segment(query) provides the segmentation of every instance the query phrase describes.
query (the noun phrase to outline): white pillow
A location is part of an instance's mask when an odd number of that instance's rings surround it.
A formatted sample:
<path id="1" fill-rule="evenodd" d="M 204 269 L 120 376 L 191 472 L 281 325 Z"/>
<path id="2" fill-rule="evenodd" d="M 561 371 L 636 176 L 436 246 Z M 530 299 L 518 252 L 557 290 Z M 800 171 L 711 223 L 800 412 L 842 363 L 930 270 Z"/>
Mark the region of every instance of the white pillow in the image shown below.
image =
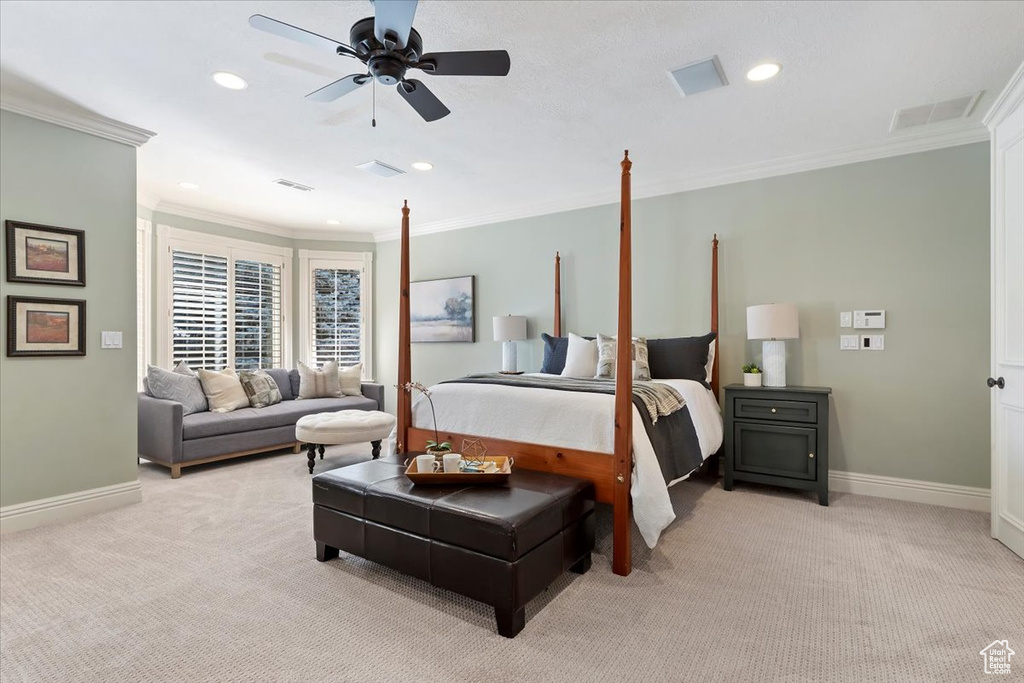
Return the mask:
<path id="1" fill-rule="evenodd" d="M 326 363 L 318 370 L 311 369 L 299 360 L 297 366 L 300 377 L 299 399 L 338 397 L 342 396 L 339 375 L 339 369 L 336 361 L 330 361 Z"/>
<path id="2" fill-rule="evenodd" d="M 706 365 L 706 380 L 709 385 L 712 381 L 713 370 L 716 351 L 716 344 L 717 340 L 713 339 L 709 344 L 709 350 L 708 359 Z"/>
<path id="3" fill-rule="evenodd" d="M 228 368 L 218 372 L 202 369 L 198 370 L 199 379 L 209 404 L 209 411 L 223 413 L 250 406 L 250 402 L 234 369 Z"/>
<path id="4" fill-rule="evenodd" d="M 358 396 L 362 395 L 361 384 L 362 362 L 349 367 L 340 367 L 338 372 L 341 394 L 348 396 Z"/>
<path id="5" fill-rule="evenodd" d="M 586 378 L 592 378 L 597 374 L 598 356 L 598 349 L 597 340 L 588 340 L 569 332 L 566 362 L 560 376 Z"/>

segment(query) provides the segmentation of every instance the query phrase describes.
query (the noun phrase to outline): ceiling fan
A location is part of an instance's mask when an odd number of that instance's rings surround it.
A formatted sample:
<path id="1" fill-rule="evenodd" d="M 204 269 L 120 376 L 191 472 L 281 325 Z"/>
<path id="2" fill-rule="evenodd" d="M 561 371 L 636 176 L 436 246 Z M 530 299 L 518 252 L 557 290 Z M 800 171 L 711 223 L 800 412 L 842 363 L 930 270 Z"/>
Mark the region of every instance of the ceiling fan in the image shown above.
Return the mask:
<path id="1" fill-rule="evenodd" d="M 333 101 L 361 87 L 372 79 L 384 85 L 397 85 L 398 92 L 425 121 L 435 121 L 449 114 L 450 110 L 419 80 L 405 77 L 408 69 L 417 69 L 429 74 L 441 76 L 506 76 L 510 68 L 510 58 L 506 50 L 442 52 L 424 54 L 420 35 L 412 26 L 418 0 L 372 0 L 375 15 L 356 22 L 350 29 L 349 45 L 259 14 L 249 17 L 249 24 L 255 28 L 316 47 L 329 49 L 338 55 L 357 59 L 367 66 L 368 74 L 352 74 L 308 94 L 309 99 L 324 102 Z"/>

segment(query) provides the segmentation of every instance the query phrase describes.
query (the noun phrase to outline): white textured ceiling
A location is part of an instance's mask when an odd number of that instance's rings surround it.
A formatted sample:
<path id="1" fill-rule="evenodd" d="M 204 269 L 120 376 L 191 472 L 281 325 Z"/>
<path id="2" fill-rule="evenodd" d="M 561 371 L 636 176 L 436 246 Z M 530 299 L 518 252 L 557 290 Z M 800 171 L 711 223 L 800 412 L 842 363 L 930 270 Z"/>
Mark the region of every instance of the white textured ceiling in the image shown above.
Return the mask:
<path id="1" fill-rule="evenodd" d="M 158 133 L 139 153 L 139 191 L 167 205 L 177 204 L 324 235 L 389 231 L 397 226 L 401 200 L 409 198 L 415 226 L 454 224 L 574 206 L 615 196 L 622 148 L 630 148 L 637 195 L 673 187 L 673 183 L 776 160 L 881 143 L 925 129 L 888 133 L 893 110 L 985 90 L 969 121 L 935 125 L 938 132 L 976 126 L 1024 57 L 1024 2 L 421 2 L 415 20 L 427 51 L 507 48 L 513 65 L 508 78 L 421 77 L 453 112 L 434 124 L 422 121 L 392 89 L 377 87 L 377 129 L 370 128 L 371 87 L 329 104 L 306 101 L 303 95 L 358 69 L 359 63 L 252 29 L 246 18 L 256 11 L 346 42 L 350 24 L 373 13 L 369 2 L 4 2 L 0 3 L 0 66 L 9 80 L 24 79 L 100 114 Z M 718 54 L 730 86 L 682 98 L 665 71 Z M 782 75 L 766 83 L 747 83 L 745 70 L 765 59 L 783 63 Z M 406 176 L 383 180 L 353 167 L 374 158 L 407 170 Z M 249 80 L 250 88 L 237 93 L 215 86 L 209 75 L 216 70 L 234 71 Z M 302 193 L 269 184 L 280 176 L 314 187 L 316 192 Z M 436 164 L 431 173 L 412 171 L 409 164 L 420 159 Z M 202 185 L 197 192 L 177 187 L 185 179 Z M 342 220 L 340 228 L 324 224 L 328 217 Z"/>

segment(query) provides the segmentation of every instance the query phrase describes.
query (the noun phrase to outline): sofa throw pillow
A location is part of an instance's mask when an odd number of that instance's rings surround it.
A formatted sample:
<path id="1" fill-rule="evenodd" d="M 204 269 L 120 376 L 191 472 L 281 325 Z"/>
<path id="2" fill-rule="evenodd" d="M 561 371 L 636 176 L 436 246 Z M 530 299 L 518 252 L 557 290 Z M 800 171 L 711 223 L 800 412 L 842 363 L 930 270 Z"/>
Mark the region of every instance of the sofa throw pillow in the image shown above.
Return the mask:
<path id="1" fill-rule="evenodd" d="M 177 366 L 173 372 L 151 365 L 147 367 L 147 393 L 155 398 L 174 401 L 183 404 L 183 416 L 207 411 L 208 405 L 203 389 L 198 378 L 194 375 L 187 375 L 178 371 Z"/>
<path id="2" fill-rule="evenodd" d="M 710 346 L 716 336 L 714 332 L 698 337 L 691 337 L 648 340 L 649 359 L 653 379 L 686 379 L 700 382 L 710 388 L 708 377 Z"/>
<path id="3" fill-rule="evenodd" d="M 617 336 L 607 336 L 599 334 L 597 339 L 598 351 L 598 363 L 595 378 L 614 378 L 616 374 Z M 635 336 L 632 340 L 632 379 L 640 381 L 648 381 L 652 380 L 648 357 L 647 339 Z"/>
<path id="4" fill-rule="evenodd" d="M 238 373 L 240 382 L 252 408 L 262 408 L 282 402 L 282 395 L 277 383 L 271 375 L 262 370 L 243 370 Z"/>
<path id="5" fill-rule="evenodd" d="M 564 368 L 568 349 L 568 337 L 555 337 L 542 332 L 541 337 L 544 344 L 544 355 L 540 372 L 547 374 L 560 374 Z"/>
<path id="6" fill-rule="evenodd" d="M 300 378 L 300 382 L 298 399 L 322 398 L 339 397 L 341 393 L 338 364 L 334 361 L 327 362 L 318 370 L 313 369 L 298 361 L 297 366 Z"/>
<path id="7" fill-rule="evenodd" d="M 598 352 L 596 341 L 586 339 L 570 332 L 568 339 L 566 361 L 560 376 L 587 378 L 593 378 L 597 372 Z"/>
<path id="8" fill-rule="evenodd" d="M 249 400 L 234 369 L 227 368 L 221 371 L 198 370 L 198 375 L 208 402 L 211 412 L 224 413 L 251 406 Z"/>
<path id="9" fill-rule="evenodd" d="M 340 367 L 338 372 L 341 394 L 348 396 L 358 396 L 362 395 L 362 390 L 361 386 L 362 382 L 361 376 L 363 363 L 358 363 L 349 367 Z"/>

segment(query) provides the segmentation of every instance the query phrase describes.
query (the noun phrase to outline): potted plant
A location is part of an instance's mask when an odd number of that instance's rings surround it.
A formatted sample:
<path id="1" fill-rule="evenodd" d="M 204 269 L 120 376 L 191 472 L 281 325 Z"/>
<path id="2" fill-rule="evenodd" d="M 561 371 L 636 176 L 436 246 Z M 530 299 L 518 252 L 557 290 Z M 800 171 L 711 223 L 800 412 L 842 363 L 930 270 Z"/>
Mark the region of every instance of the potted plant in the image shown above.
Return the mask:
<path id="1" fill-rule="evenodd" d="M 742 370 L 744 374 L 744 386 L 759 387 L 762 385 L 762 370 L 756 363 L 749 363 L 743 366 Z"/>
<path id="2" fill-rule="evenodd" d="M 437 431 L 436 416 L 429 389 L 421 383 L 417 382 L 409 382 L 404 387 L 405 391 L 410 392 L 415 389 L 426 397 L 430 406 L 431 410 L 434 427 L 435 439 L 426 441 L 426 452 L 437 456 L 452 452 L 452 447 L 449 441 L 441 442 Z"/>

